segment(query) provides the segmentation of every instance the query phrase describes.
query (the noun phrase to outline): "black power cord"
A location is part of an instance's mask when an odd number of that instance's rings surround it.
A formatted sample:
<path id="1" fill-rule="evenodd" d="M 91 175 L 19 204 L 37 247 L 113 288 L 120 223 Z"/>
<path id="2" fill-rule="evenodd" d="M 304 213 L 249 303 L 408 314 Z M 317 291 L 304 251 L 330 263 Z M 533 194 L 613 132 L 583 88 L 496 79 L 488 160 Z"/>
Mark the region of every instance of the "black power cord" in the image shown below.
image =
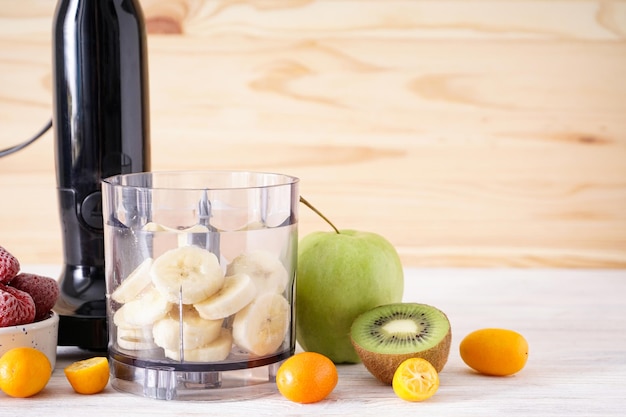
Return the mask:
<path id="1" fill-rule="evenodd" d="M 49 120 L 47 124 L 36 134 L 31 138 L 19 144 L 6 149 L 0 150 L 0 157 L 6 156 L 16 152 L 28 146 L 34 142 L 46 133 L 52 126 L 52 120 Z"/>

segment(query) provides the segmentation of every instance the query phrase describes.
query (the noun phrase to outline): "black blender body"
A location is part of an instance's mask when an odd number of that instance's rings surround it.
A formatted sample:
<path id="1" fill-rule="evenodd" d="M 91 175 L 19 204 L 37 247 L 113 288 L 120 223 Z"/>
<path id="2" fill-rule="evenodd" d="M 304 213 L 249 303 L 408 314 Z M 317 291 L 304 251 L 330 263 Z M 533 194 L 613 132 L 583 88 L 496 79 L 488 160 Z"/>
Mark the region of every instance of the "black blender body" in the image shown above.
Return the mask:
<path id="1" fill-rule="evenodd" d="M 147 50 L 143 16 L 138 0 L 59 0 L 54 18 L 53 37 L 53 86 L 55 153 L 59 204 L 63 242 L 64 267 L 60 279 L 61 294 L 54 310 L 60 315 L 58 344 L 97 350 L 106 349 L 108 342 L 106 318 L 103 217 L 102 219 L 101 179 L 118 174 L 150 171 Z"/>

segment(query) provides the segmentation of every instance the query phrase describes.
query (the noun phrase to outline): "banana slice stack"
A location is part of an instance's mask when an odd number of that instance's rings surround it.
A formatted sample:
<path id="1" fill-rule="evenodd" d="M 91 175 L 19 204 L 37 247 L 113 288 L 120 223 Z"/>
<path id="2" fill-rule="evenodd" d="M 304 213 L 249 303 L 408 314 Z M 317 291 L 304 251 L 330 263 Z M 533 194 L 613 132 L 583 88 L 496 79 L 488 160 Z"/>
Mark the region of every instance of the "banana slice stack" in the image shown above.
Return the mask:
<path id="1" fill-rule="evenodd" d="M 227 359 L 234 345 L 240 349 L 258 357 L 275 353 L 282 344 L 288 331 L 290 322 L 290 305 L 283 295 L 288 283 L 288 273 L 279 259 L 264 251 L 256 251 L 240 254 L 226 269 L 225 276 L 216 256 L 208 250 L 187 244 L 180 239 L 181 246 L 167 251 L 155 259 L 147 258 L 111 293 L 111 299 L 121 305 L 114 314 L 113 321 L 117 328 L 117 345 L 123 350 L 138 351 L 161 348 L 165 357 L 177 361 L 200 362 L 214 362 Z M 156 228 L 155 224 L 149 225 L 156 230 L 167 230 Z"/>

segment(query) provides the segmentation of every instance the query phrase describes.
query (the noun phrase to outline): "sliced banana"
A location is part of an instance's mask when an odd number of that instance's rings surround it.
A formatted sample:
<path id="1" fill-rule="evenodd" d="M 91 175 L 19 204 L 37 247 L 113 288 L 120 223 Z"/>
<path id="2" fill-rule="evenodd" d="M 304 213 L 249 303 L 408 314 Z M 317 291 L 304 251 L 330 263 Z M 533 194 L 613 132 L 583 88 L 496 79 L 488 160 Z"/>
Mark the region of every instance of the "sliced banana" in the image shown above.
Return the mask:
<path id="1" fill-rule="evenodd" d="M 127 350 L 149 350 L 157 348 L 157 346 L 154 342 L 152 336 L 152 330 L 150 326 L 139 328 L 128 328 L 118 327 L 116 340 L 119 348 Z"/>
<path id="2" fill-rule="evenodd" d="M 152 333 L 152 326 L 142 326 L 144 327 L 130 326 L 127 327 L 123 326 L 117 326 L 117 336 L 123 338 L 130 339 L 153 340 Z"/>
<path id="3" fill-rule="evenodd" d="M 135 338 L 124 336 L 117 336 L 117 344 L 120 349 L 137 351 L 146 350 L 152 350 L 157 348 L 153 341 L 139 338 Z"/>
<path id="4" fill-rule="evenodd" d="M 217 339 L 207 345 L 194 349 L 185 349 L 183 352 L 183 356 L 182 360 L 186 362 L 214 362 L 221 361 L 227 358 L 231 350 L 233 338 L 230 331 L 226 329 L 222 328 Z M 166 357 L 177 361 L 181 361 L 180 349 L 171 350 L 169 349 L 164 349 L 164 353 Z"/>
<path id="5" fill-rule="evenodd" d="M 167 316 L 157 321 L 153 326 L 152 333 L 155 343 L 159 346 L 165 349 L 178 351 L 182 346 L 186 350 L 195 349 L 207 345 L 215 340 L 219 337 L 222 324 L 222 320 L 207 320 L 200 317 L 196 310 L 191 307 L 184 307 L 182 313 L 182 333 L 180 327 L 180 315 L 178 309 L 173 309 Z"/>
<path id="6" fill-rule="evenodd" d="M 254 283 L 248 274 L 240 273 L 225 278 L 224 284 L 218 292 L 207 299 L 193 305 L 202 318 L 212 320 L 222 319 L 236 313 L 242 309 L 253 300 L 256 295 L 256 288 Z"/>
<path id="7" fill-rule="evenodd" d="M 208 250 L 193 246 L 183 246 L 166 252 L 153 261 L 150 273 L 155 286 L 171 303 L 177 303 L 181 300 L 183 304 L 191 304 L 202 301 L 215 293 L 223 286 L 224 276 L 216 256 Z"/>
<path id="8" fill-rule="evenodd" d="M 112 299 L 120 303 L 125 303 L 137 298 L 139 295 L 151 282 L 150 270 L 153 260 L 152 258 L 146 258 L 139 266 L 128 275 L 114 291 L 111 295 Z"/>
<path id="9" fill-rule="evenodd" d="M 129 323 L 125 314 L 126 309 L 120 308 L 115 313 L 113 317 L 114 324 L 116 325 L 116 339 L 118 347 L 128 350 L 145 350 L 158 348 L 153 341 L 152 332 L 152 325 L 138 326 Z"/>
<path id="10" fill-rule="evenodd" d="M 120 349 L 136 351 L 148 350 L 152 350 L 158 348 L 153 341 L 144 339 L 127 337 L 125 336 L 118 336 L 116 342 L 117 340 L 117 345 Z"/>
<path id="11" fill-rule="evenodd" d="M 137 328 L 142 327 L 129 323 L 126 317 L 125 310 L 122 305 L 122 307 L 117 310 L 113 315 L 113 321 L 115 325 L 119 328 L 119 327 L 124 328 Z"/>
<path id="12" fill-rule="evenodd" d="M 265 293 L 260 295 L 246 307 L 235 315 L 233 326 L 233 335 L 234 343 L 244 350 L 259 356 L 267 355 L 275 352 L 282 344 L 289 328 L 290 318 L 290 307 L 288 302 L 282 295 L 274 293 Z"/>
<path id="13" fill-rule="evenodd" d="M 127 323 L 132 326 L 139 327 L 151 325 L 158 320 L 166 316 L 172 308 L 172 304 L 158 291 L 153 286 L 149 286 L 139 297 L 121 306 L 114 315 L 114 323 Z M 130 326 L 121 326 L 125 328 Z"/>
<path id="14" fill-rule="evenodd" d="M 276 256 L 266 251 L 258 250 L 241 254 L 234 259 L 227 267 L 227 275 L 234 275 L 240 273 L 248 274 L 252 279 L 257 290 L 257 294 L 261 294 L 266 292 L 277 293 L 283 293 L 288 283 L 288 273 L 281 261 Z"/>

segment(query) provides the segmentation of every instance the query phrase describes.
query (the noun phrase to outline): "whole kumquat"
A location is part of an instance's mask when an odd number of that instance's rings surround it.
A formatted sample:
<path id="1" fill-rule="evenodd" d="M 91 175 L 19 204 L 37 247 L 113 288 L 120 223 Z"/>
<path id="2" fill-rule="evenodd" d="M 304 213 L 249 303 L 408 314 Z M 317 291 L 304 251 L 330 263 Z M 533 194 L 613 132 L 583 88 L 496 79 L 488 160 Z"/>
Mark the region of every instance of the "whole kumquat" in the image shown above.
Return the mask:
<path id="1" fill-rule="evenodd" d="M 44 353 L 34 348 L 28 347 L 19 347 L 7 351 L 0 359 L 0 389 L 8 395 L 14 397 L 23 398 L 30 397 L 38 393 L 44 389 L 50 379 L 52 372 L 52 368 L 50 362 Z"/>
<path id="2" fill-rule="evenodd" d="M 499 376 L 505 376 L 514 374 L 520 371 L 525 366 L 528 356 L 528 344 L 525 338 L 520 334 L 512 330 L 495 328 L 487 328 L 474 331 L 469 334 L 461 341 L 459 349 L 461 357 L 466 364 L 480 373 L 488 375 Z"/>
<path id="3" fill-rule="evenodd" d="M 278 369 L 276 377 L 276 382 L 279 392 L 286 398 L 292 401 L 305 404 L 317 402 L 322 400 L 328 396 L 334 389 L 338 381 L 338 374 L 335 364 L 327 357 L 318 353 L 312 352 L 303 352 L 295 355 L 286 360 Z"/>

